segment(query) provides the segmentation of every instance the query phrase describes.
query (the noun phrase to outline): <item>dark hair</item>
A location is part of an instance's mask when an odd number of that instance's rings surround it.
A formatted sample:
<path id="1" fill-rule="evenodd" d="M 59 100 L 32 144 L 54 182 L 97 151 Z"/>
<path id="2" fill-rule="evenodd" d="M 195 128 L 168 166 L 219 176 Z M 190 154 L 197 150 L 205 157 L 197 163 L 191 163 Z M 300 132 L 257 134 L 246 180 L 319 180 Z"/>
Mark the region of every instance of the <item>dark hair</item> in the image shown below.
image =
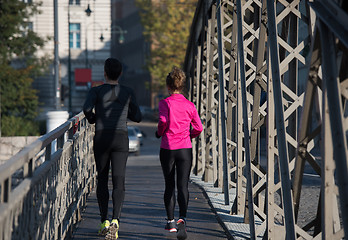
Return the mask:
<path id="1" fill-rule="evenodd" d="M 186 81 L 186 76 L 184 72 L 179 68 L 174 66 L 172 70 L 167 76 L 166 80 L 166 84 L 170 89 L 174 91 L 177 90 L 181 92 L 184 89 Z"/>
<path id="2" fill-rule="evenodd" d="M 105 60 L 104 69 L 105 72 L 107 76 L 110 80 L 117 80 L 119 77 L 122 71 L 122 65 L 120 61 L 114 58 L 109 58 Z"/>

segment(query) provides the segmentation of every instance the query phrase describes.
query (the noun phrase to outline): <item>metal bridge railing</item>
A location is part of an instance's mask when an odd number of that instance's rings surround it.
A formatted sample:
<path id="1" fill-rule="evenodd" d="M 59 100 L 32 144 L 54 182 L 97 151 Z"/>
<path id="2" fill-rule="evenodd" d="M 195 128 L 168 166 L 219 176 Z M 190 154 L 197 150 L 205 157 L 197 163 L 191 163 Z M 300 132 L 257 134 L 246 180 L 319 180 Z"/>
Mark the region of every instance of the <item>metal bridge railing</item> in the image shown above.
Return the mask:
<path id="1" fill-rule="evenodd" d="M 75 223 L 79 220 L 81 208 L 85 205 L 87 196 L 95 184 L 95 178 L 96 174 L 93 153 L 93 147 L 94 126 L 89 124 L 84 117 L 84 113 L 80 113 L 57 128 L 26 147 L 0 167 L 1 196 L 0 201 L 0 239 L 8 240 L 25 239 L 64 239 L 71 234 Z M 56 149 L 54 153 L 51 149 Z"/>
<path id="2" fill-rule="evenodd" d="M 195 103 L 205 127 L 203 134 L 195 141 L 193 173 L 201 176 L 204 181 L 212 182 L 224 192 L 226 205 L 231 203 L 231 214 L 244 215 L 245 222 L 249 223 L 251 240 L 260 237 L 267 239 L 342 239 L 348 231 L 348 195 L 347 122 L 348 39 L 348 7 L 346 1 L 324 0 L 309 1 L 305 0 L 200 0 L 198 2 L 187 50 L 184 68 L 190 82 L 190 99 Z M 308 215 L 306 207 L 302 206 L 305 166 L 315 173 L 321 184 L 317 185 L 319 196 L 312 195 L 310 201 L 317 203 L 312 216 L 300 221 L 300 216 Z M 236 188 L 236 198 L 230 199 L 230 188 Z M 256 218 L 262 222 L 260 226 L 255 226 Z"/>

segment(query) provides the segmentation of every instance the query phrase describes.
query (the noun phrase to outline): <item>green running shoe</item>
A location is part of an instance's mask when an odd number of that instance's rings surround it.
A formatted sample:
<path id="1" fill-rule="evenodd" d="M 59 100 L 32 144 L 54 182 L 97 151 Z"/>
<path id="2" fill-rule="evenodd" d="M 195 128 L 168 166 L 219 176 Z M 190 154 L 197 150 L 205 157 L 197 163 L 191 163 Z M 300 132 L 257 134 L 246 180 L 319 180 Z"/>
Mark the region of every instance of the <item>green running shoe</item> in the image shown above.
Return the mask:
<path id="1" fill-rule="evenodd" d="M 101 235 L 106 235 L 106 234 L 108 231 L 110 226 L 110 222 L 107 220 L 104 221 L 104 222 L 99 225 L 99 229 L 98 234 Z"/>
<path id="2" fill-rule="evenodd" d="M 110 225 L 109 230 L 106 235 L 105 240 L 116 240 L 118 239 L 118 235 L 119 223 L 117 219 L 113 219 Z"/>

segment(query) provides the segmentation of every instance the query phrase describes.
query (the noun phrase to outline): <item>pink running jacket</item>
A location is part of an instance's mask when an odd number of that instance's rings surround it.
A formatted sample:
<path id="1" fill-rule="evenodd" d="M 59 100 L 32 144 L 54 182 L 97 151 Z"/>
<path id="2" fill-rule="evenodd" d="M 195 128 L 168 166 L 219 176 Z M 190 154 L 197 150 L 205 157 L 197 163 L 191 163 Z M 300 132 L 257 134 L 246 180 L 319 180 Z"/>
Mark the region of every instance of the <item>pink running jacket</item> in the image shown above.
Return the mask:
<path id="1" fill-rule="evenodd" d="M 161 148 L 172 150 L 179 149 L 188 148 L 192 148 L 191 139 L 196 137 L 203 131 L 203 127 L 200 118 L 196 109 L 193 103 L 188 100 L 181 94 L 173 94 L 167 98 L 160 101 L 159 104 L 159 116 L 158 129 L 157 131 L 159 136 L 162 136 L 161 144 Z"/>

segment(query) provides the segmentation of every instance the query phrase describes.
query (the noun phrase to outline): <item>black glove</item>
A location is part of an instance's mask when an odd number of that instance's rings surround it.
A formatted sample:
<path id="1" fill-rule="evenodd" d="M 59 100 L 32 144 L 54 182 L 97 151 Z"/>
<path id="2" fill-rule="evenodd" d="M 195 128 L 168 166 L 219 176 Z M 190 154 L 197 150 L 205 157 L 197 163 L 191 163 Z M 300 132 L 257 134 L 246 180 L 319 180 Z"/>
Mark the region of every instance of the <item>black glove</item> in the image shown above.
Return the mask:
<path id="1" fill-rule="evenodd" d="M 160 138 L 162 136 L 158 135 L 158 132 L 156 131 L 155 134 L 156 138 Z"/>

